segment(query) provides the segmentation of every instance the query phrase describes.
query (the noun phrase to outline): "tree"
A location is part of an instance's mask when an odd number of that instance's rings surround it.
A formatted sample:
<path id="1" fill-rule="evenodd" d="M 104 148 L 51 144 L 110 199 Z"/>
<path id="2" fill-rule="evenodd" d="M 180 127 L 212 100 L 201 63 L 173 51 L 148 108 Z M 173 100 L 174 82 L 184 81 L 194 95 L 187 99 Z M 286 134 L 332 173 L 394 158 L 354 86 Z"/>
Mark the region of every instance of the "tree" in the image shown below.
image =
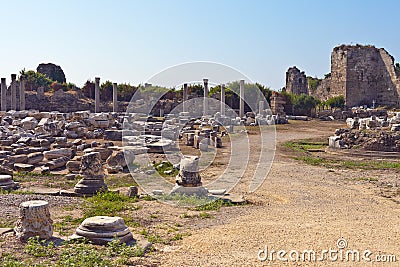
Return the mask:
<path id="1" fill-rule="evenodd" d="M 336 108 L 343 109 L 345 106 L 345 99 L 343 95 L 338 95 L 340 96 L 337 96 L 330 98 L 325 102 L 327 106 L 328 106 L 332 109 Z"/>
<path id="2" fill-rule="evenodd" d="M 25 69 L 24 69 L 20 71 L 20 75 L 25 77 L 25 87 L 27 91 L 37 90 L 39 87 L 43 87 L 47 92 L 50 89 L 50 85 L 54 82 L 52 80 L 48 78 L 43 74 L 40 73 L 32 70 L 25 71 Z"/>

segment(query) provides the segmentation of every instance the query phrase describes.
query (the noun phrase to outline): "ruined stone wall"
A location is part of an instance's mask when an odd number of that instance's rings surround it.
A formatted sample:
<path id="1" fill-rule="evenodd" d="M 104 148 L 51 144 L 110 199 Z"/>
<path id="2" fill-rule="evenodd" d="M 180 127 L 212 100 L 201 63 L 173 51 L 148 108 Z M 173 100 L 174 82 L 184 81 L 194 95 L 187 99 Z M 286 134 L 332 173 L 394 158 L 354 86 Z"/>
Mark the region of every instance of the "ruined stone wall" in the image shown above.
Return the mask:
<path id="1" fill-rule="evenodd" d="M 375 99 L 376 105 L 393 106 L 398 106 L 398 80 L 394 68 L 394 59 L 382 48 L 379 49 L 373 46 L 360 46 L 362 45 L 350 46 L 343 45 L 334 48 L 331 58 L 331 73 L 332 77 L 331 84 L 331 96 L 344 95 L 346 99 L 346 106 L 351 107 L 361 105 L 365 105 L 372 106 Z"/>
<path id="2" fill-rule="evenodd" d="M 351 45 L 341 45 L 333 49 L 331 56 L 331 76 L 322 80 L 316 89 L 309 94 L 323 100 L 336 96 L 343 95 L 346 100 L 346 105 L 349 109 L 354 106 L 367 105 L 371 107 L 374 101 L 376 106 L 400 107 L 399 95 L 400 89 L 400 84 L 399 77 L 395 70 L 393 57 L 383 48 L 377 48 L 373 46 Z"/>
<path id="3" fill-rule="evenodd" d="M 290 68 L 289 68 L 287 72 L 286 73 L 286 92 L 296 94 L 298 95 L 303 94 L 308 94 L 308 84 L 306 76 L 304 72 L 300 72 L 300 70 L 295 66 Z"/>
<path id="4" fill-rule="evenodd" d="M 331 77 L 328 77 L 320 81 L 316 89 L 317 90 L 310 90 L 309 88 L 309 94 L 321 100 L 325 101 L 331 97 L 332 97 L 331 90 Z"/>

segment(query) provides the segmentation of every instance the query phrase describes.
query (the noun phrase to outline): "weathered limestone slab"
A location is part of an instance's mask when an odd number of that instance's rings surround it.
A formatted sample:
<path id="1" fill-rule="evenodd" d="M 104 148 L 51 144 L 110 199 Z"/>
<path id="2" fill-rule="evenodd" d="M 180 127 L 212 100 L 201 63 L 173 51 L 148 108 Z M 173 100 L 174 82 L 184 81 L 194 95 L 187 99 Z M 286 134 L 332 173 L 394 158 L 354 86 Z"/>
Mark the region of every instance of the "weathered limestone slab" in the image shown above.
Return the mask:
<path id="1" fill-rule="evenodd" d="M 73 153 L 72 149 L 68 148 L 58 148 L 60 149 L 55 149 L 48 151 L 44 152 L 44 157 L 49 160 L 50 160 L 62 157 L 66 157 L 71 158 L 73 154 Z"/>
<path id="2" fill-rule="evenodd" d="M 42 152 L 36 152 L 28 154 L 27 159 L 27 164 L 35 165 L 36 164 L 40 162 L 44 159 L 44 156 Z"/>
<path id="3" fill-rule="evenodd" d="M 112 240 L 117 239 L 125 243 L 130 243 L 135 241 L 129 229 L 125 224 L 123 219 L 119 217 L 100 216 L 96 216 L 85 219 L 81 224 L 76 230 L 76 234 L 72 237 L 74 238 L 85 237 L 95 244 L 102 245 L 106 244 Z"/>
<path id="4" fill-rule="evenodd" d="M 60 168 L 64 167 L 67 163 L 69 161 L 69 157 L 68 157 L 62 156 L 64 157 L 61 157 L 54 159 L 50 161 L 45 164 L 45 167 L 48 167 L 50 171 Z"/>
<path id="5" fill-rule="evenodd" d="M 35 237 L 37 236 L 42 239 L 48 239 L 52 237 L 53 233 L 53 228 L 52 224 L 53 222 L 51 218 L 48 206 L 48 202 L 40 200 L 34 200 L 21 203 L 20 208 L 20 215 L 18 220 L 14 229 L 17 239 L 24 241 L 31 237 Z"/>
<path id="6" fill-rule="evenodd" d="M 71 160 L 66 163 L 66 168 L 67 168 L 69 172 L 74 173 L 78 173 L 80 170 L 81 166 L 81 162 L 77 160 Z"/>
<path id="7" fill-rule="evenodd" d="M 34 170 L 35 168 L 35 166 L 30 164 L 19 163 L 15 163 L 14 166 L 14 170 L 22 172 L 30 172 Z"/>

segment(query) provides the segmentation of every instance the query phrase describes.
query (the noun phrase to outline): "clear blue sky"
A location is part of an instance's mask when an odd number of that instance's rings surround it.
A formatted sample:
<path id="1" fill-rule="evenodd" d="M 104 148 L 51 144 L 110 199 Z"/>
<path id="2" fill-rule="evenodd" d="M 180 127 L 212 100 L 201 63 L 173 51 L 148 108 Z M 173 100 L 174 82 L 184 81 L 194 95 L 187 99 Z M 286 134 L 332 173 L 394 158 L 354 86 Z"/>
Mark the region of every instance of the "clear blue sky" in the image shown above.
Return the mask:
<path id="1" fill-rule="evenodd" d="M 35 69 L 40 62 L 51 62 L 60 65 L 66 74 L 67 80 L 81 86 L 88 80 L 100 75 L 102 81 L 127 82 L 134 84 L 143 83 L 154 74 L 170 66 L 191 61 L 210 61 L 225 64 L 241 71 L 255 81 L 277 89 L 284 87 L 286 68 L 296 65 L 308 75 L 321 77 L 330 71 L 330 55 L 332 48 L 340 44 L 371 44 L 384 48 L 400 62 L 400 24 L 399 19 L 400 1 L 339 0 L 331 1 L 289 1 L 277 1 L 191 0 L 93 1 L 89 0 L 51 1 L 1 1 L 0 30 L 1 37 L 0 62 L 0 76 L 9 79 L 11 73 L 17 73 L 22 69 Z"/>

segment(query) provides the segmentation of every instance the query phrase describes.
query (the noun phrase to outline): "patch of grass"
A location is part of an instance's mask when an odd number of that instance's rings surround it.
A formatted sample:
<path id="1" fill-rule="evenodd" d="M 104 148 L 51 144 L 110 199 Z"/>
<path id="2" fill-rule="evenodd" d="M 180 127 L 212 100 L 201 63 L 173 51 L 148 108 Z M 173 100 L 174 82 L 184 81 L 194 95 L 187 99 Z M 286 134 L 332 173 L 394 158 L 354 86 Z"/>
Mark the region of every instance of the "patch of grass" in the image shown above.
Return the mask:
<path id="1" fill-rule="evenodd" d="M 70 215 L 68 215 L 64 217 L 62 221 L 54 223 L 53 222 L 54 230 L 57 231 L 58 231 L 61 236 L 66 236 L 72 234 L 73 232 L 76 228 L 83 220 L 83 218 L 74 218 Z"/>
<path id="2" fill-rule="evenodd" d="M 103 251 L 94 246 L 90 244 L 81 244 L 68 244 L 63 248 L 60 256 L 56 263 L 57 267 L 83 266 L 93 266 L 102 267 L 113 266 L 111 261 L 105 256 Z"/>
<path id="3" fill-rule="evenodd" d="M 130 210 L 136 210 L 141 208 L 141 206 L 135 206 L 131 204 L 138 201 L 137 200 L 111 191 L 106 192 L 100 192 L 96 195 L 92 197 L 87 198 L 87 202 L 83 209 L 85 218 L 96 216 L 117 216 L 119 212 Z"/>
<path id="4" fill-rule="evenodd" d="M 150 195 L 146 195 L 142 197 L 143 200 L 148 201 L 153 201 L 157 199 L 155 198 Z"/>
<path id="5" fill-rule="evenodd" d="M 360 178 L 356 178 L 353 180 L 360 181 L 375 182 L 379 181 L 378 180 L 377 178 L 371 177 L 358 177 Z"/>
<path id="6" fill-rule="evenodd" d="M 148 233 L 146 229 L 143 229 L 138 233 L 144 236 L 149 242 L 154 244 L 155 243 L 165 243 L 163 239 L 161 238 L 162 237 L 156 234 L 152 234 Z"/>
<path id="7" fill-rule="evenodd" d="M 122 176 L 118 175 L 114 175 L 106 176 L 105 181 L 109 188 L 127 187 L 132 186 L 137 186 L 137 184 L 133 178 L 129 173 L 128 175 L 124 175 Z"/>
<path id="8" fill-rule="evenodd" d="M 173 195 L 168 194 L 164 194 L 160 196 L 160 200 L 164 201 L 171 202 L 174 204 L 179 206 L 190 207 L 202 206 L 207 204 L 212 200 L 208 197 L 199 197 L 195 195 L 190 196 L 183 194 L 171 194 Z"/>
<path id="9" fill-rule="evenodd" d="M 386 161 L 381 161 L 365 160 L 361 161 L 351 160 L 343 160 L 327 159 L 309 155 L 300 156 L 294 157 L 295 160 L 303 161 L 304 163 L 316 166 L 323 166 L 329 168 L 334 168 L 332 167 L 338 168 L 353 169 L 372 170 L 389 169 L 400 170 L 400 162 Z"/>
<path id="10" fill-rule="evenodd" d="M 284 143 L 284 147 L 294 150 L 299 151 L 306 151 L 316 149 L 321 149 L 325 148 L 328 144 L 327 142 L 319 142 L 304 140 L 301 140 L 297 141 L 291 141 Z"/>
<path id="11" fill-rule="evenodd" d="M 200 212 L 199 217 L 202 219 L 211 218 L 214 217 L 210 214 L 206 212 Z"/>
<path id="12" fill-rule="evenodd" d="M 215 211 L 219 211 L 220 208 L 224 206 L 234 206 L 234 204 L 233 203 L 229 201 L 226 201 L 219 199 L 212 201 L 204 205 L 199 206 L 195 208 L 194 209 L 198 211 L 210 211 L 214 210 Z"/>
<path id="13" fill-rule="evenodd" d="M 175 176 L 177 175 L 179 171 L 175 168 L 174 167 L 172 163 L 168 161 L 164 161 L 162 162 L 157 163 L 153 166 L 155 166 L 155 168 L 160 175 L 165 177 L 166 176 Z M 165 173 L 166 171 L 167 173 L 167 174 Z"/>
<path id="14" fill-rule="evenodd" d="M 41 240 L 40 241 L 38 237 L 32 237 L 28 239 L 28 243 L 26 244 L 24 248 L 24 252 L 35 257 L 51 257 L 55 255 L 55 246 L 53 242 L 51 242 L 47 243 L 46 240 Z"/>
<path id="15" fill-rule="evenodd" d="M 173 241 L 182 240 L 183 238 L 183 234 L 182 233 L 179 233 L 175 234 L 171 240 Z"/>

